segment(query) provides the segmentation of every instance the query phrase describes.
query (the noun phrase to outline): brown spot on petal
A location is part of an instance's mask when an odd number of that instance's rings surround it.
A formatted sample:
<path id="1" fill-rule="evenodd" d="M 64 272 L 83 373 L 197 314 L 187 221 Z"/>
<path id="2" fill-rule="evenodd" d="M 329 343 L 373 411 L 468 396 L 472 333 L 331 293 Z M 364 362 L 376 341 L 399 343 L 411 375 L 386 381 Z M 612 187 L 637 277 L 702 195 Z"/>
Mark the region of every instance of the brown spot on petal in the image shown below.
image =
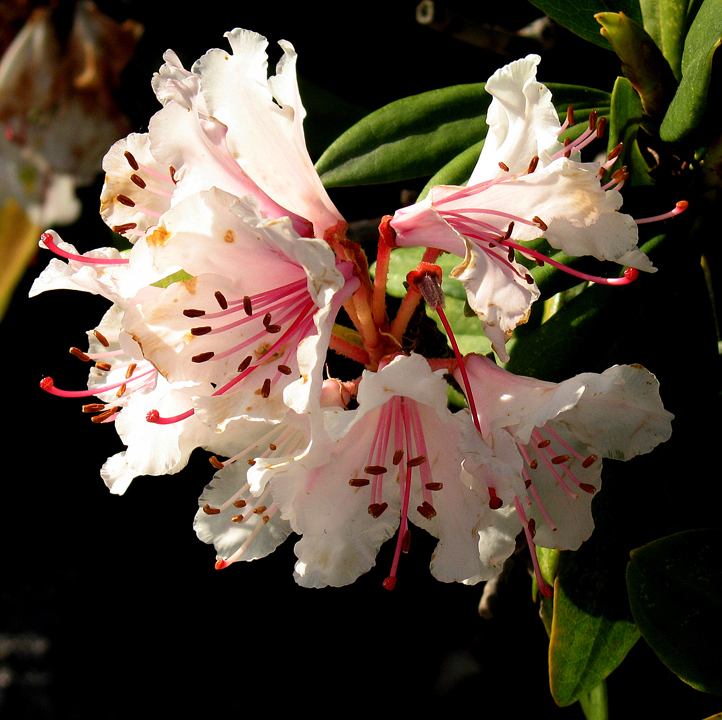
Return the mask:
<path id="1" fill-rule="evenodd" d="M 171 233 L 163 226 L 158 226 L 151 234 L 146 237 L 146 243 L 152 247 L 162 247 L 166 245 L 171 237 Z"/>
<path id="2" fill-rule="evenodd" d="M 234 230 L 229 229 L 224 233 L 223 238 L 224 242 L 228 243 L 232 243 L 235 242 L 235 235 L 233 231 Z"/>

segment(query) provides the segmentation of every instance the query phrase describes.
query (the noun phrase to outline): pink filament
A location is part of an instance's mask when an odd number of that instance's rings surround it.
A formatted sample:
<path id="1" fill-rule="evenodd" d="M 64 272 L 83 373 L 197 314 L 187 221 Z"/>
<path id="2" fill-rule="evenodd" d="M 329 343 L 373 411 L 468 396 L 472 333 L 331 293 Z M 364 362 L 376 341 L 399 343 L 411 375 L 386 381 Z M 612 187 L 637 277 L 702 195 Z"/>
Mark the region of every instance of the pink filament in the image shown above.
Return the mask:
<path id="1" fill-rule="evenodd" d="M 50 233 L 42 233 L 41 239 L 45 246 L 54 253 L 59 256 L 67 259 L 87 264 L 118 265 L 128 264 L 129 260 L 125 258 L 100 258 L 88 257 L 70 253 L 59 248 Z"/>

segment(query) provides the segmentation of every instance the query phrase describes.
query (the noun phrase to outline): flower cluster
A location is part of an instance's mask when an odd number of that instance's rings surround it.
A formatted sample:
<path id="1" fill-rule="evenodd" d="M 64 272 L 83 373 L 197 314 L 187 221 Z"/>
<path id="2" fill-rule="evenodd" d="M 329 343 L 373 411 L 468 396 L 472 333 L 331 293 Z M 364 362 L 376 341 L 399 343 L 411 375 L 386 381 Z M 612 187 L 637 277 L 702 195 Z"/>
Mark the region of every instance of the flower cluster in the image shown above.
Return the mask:
<path id="1" fill-rule="evenodd" d="M 133 244 L 126 253 L 108 247 L 81 255 L 49 230 L 41 243 L 64 259 L 53 259 L 30 293 L 67 287 L 102 295 L 112 306 L 89 336 L 89 350 L 71 350 L 81 360 L 94 362 L 86 391 L 64 391 L 45 377 L 42 388 L 59 396 L 95 398 L 83 408 L 99 423 L 114 422 L 126 449 L 106 461 L 101 474 L 112 492 L 122 494 L 136 475 L 178 473 L 196 447 L 208 450 L 217 472 L 201 496 L 194 526 L 200 539 L 216 547 L 218 568 L 264 556 L 296 532 L 296 581 L 306 587 L 347 585 L 371 568 L 382 543 L 393 538 L 395 554 L 383 586 L 394 587 L 401 554 L 408 551 L 412 524 L 439 539 L 430 567 L 439 580 L 473 583 L 495 577 L 522 533 L 531 545 L 575 550 L 592 532 L 591 500 L 600 487 L 602 458 L 626 459 L 649 451 L 670 436 L 672 416 L 661 405 L 656 378 L 640 366 L 614 366 L 602 374 L 584 373 L 558 384 L 512 375 L 484 355 L 461 356 L 444 312 L 441 269 L 433 263 L 442 251 L 460 257 L 455 271 L 500 361 L 507 360 L 506 344 L 514 328 L 525 321 L 539 292 L 521 257 L 551 262 L 523 243 L 540 238 L 569 255 L 611 260 L 633 269 L 611 283 L 625 283 L 653 266 L 637 246 L 637 224 L 620 211 L 622 174 L 603 186 L 599 179 L 611 162 L 581 162 L 580 150 L 602 131 L 593 118 L 588 131 L 569 145 L 558 142 L 561 127 L 548 90 L 535 79 L 539 58 L 532 55 L 500 69 L 485 86 L 493 98 L 488 114 L 489 135 L 466 187 L 435 186 L 424 200 L 382 220 L 376 273 L 372 281 L 363 251 L 346 237 L 346 224 L 324 189 L 306 150 L 293 47 L 284 41 L 276 75 L 268 76 L 265 38 L 238 28 L 227 35 L 232 50 L 211 49 L 187 71 L 170 50 L 152 83 L 161 107 L 144 134 L 132 134 L 114 145 L 105 158 L 101 214 L 106 223 Z M 409 350 L 405 338 L 411 316 L 422 301 L 438 313 L 449 333 L 454 357 L 434 358 Z M 392 318 L 385 303 L 388 259 L 396 246 L 426 247 L 424 262 L 408 271 L 408 294 Z M 342 354 L 364 366 L 359 377 L 334 378 L 325 371 L 328 352 Z M 452 413 L 447 404 L 447 381 L 453 377 L 465 395 L 469 407 Z M 341 307 L 353 328 L 335 324 Z"/>

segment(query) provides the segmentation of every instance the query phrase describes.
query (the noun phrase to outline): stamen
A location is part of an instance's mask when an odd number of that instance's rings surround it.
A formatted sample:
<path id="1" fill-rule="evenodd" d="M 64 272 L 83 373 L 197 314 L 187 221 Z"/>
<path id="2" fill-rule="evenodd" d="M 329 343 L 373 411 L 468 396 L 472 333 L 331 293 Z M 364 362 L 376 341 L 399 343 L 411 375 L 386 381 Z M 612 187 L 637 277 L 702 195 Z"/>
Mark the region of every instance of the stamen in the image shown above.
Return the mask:
<path id="1" fill-rule="evenodd" d="M 91 418 L 91 422 L 96 423 L 102 423 L 106 421 L 115 415 L 121 408 L 117 406 L 114 406 L 103 412 Z"/>
<path id="2" fill-rule="evenodd" d="M 261 396 L 265 399 L 270 396 L 271 386 L 271 382 L 270 378 L 266 378 L 263 383 L 261 390 Z"/>
<path id="3" fill-rule="evenodd" d="M 215 291 L 214 295 L 220 307 L 225 311 L 228 307 L 228 303 L 225 297 L 220 291 Z"/>
<path id="4" fill-rule="evenodd" d="M 387 473 L 387 468 L 383 466 L 377 465 L 372 465 L 364 467 L 364 472 L 370 475 L 381 475 Z"/>
<path id="5" fill-rule="evenodd" d="M 85 362 L 89 362 L 91 359 L 87 354 L 75 347 L 71 347 L 68 352 L 73 355 L 77 358 Z"/>
<path id="6" fill-rule="evenodd" d="M 60 257 L 86 264 L 102 264 L 107 265 L 128 264 L 129 260 L 125 258 L 107 258 L 87 257 L 71 253 L 63 250 L 58 247 L 50 233 L 42 233 L 41 240 L 47 248 Z"/>
<path id="7" fill-rule="evenodd" d="M 93 334 L 100 343 L 107 349 L 110 345 L 110 344 L 106 337 L 105 337 L 97 328 L 93 330 Z"/>
<path id="8" fill-rule="evenodd" d="M 135 158 L 131 152 L 126 150 L 124 153 L 126 159 L 129 164 L 134 171 L 139 171 L 139 165 Z"/>
<path id="9" fill-rule="evenodd" d="M 537 557 L 533 537 L 530 526 L 518 497 L 515 496 L 514 503 L 519 517 L 522 523 L 530 553 L 534 571 L 540 591 L 545 597 L 552 597 L 553 593 L 551 588 L 547 585 L 542 576 Z"/>
<path id="10" fill-rule="evenodd" d="M 642 224 L 660 221 L 672 218 L 686 210 L 689 204 L 688 201 L 683 200 L 677 202 L 674 209 L 668 212 L 659 215 L 635 220 L 636 224 Z"/>
<path id="11" fill-rule="evenodd" d="M 350 480 L 349 479 L 349 484 L 353 487 L 362 487 L 366 486 L 370 484 L 370 480 L 363 478 L 355 478 Z"/>
<path id="12" fill-rule="evenodd" d="M 375 518 L 379 518 L 387 508 L 388 504 L 385 502 L 381 503 L 373 503 L 368 506 L 368 512 Z"/>
<path id="13" fill-rule="evenodd" d="M 430 520 L 437 515 L 436 511 L 430 503 L 425 500 L 422 504 L 417 507 L 417 511 L 425 518 Z"/>

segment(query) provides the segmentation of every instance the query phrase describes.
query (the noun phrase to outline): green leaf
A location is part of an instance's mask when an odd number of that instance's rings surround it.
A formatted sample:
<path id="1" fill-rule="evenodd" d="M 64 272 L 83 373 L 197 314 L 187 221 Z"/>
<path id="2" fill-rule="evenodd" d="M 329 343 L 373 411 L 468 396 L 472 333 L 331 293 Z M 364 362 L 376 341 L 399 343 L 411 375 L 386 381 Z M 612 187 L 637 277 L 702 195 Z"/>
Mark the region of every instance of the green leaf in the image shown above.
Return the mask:
<path id="1" fill-rule="evenodd" d="M 681 80 L 681 61 L 686 29 L 689 0 L 640 0 L 640 4 L 644 28 L 649 34 L 668 62 L 677 81 Z"/>
<path id="2" fill-rule="evenodd" d="M 611 152 L 619 143 L 623 143 L 622 153 L 610 170 L 614 171 L 625 166 L 630 173 L 629 186 L 651 185 L 655 184 L 650 175 L 650 168 L 639 147 L 637 137 L 644 115 L 641 99 L 627 78 L 618 77 L 613 88 L 608 133 L 608 151 Z"/>
<path id="3" fill-rule="evenodd" d="M 325 187 L 333 187 L 392 182 L 421 177 L 431 177 L 451 163 L 455 165 L 444 171 L 443 183 L 460 184 L 468 178 L 487 133 L 486 112 L 492 98 L 484 90 L 485 82 L 450 87 L 400 99 L 368 115 L 338 138 L 323 154 L 316 166 Z M 593 109 L 603 116 L 609 108 L 610 94 L 603 91 L 579 86 L 549 83 L 555 104 L 560 110 L 560 115 L 565 115 L 568 106 L 572 104 L 581 119 Z"/>
<path id="4" fill-rule="evenodd" d="M 660 137 L 667 142 L 675 142 L 685 137 L 700 124 L 707 108 L 707 95 L 712 73 L 713 56 L 722 39 L 722 0 L 704 0 L 695 18 L 685 39 L 681 65 L 682 79 L 660 127 Z"/>
<path id="5" fill-rule="evenodd" d="M 155 287 L 166 288 L 177 282 L 185 282 L 192 279 L 194 277 L 182 269 L 152 284 Z"/>
<path id="6" fill-rule="evenodd" d="M 644 28 L 621 12 L 596 13 L 595 18 L 602 27 L 601 34 L 610 41 L 622 63 L 622 71 L 640 95 L 645 112 L 652 118 L 662 119 L 670 102 L 676 86 L 676 80 L 668 62 Z"/>
<path id="7" fill-rule="evenodd" d="M 718 529 L 692 529 L 659 539 L 633 551 L 627 572 L 627 582 L 632 612 L 644 638 L 663 662 L 684 681 L 699 690 L 722 695 L 722 571 L 719 560 L 722 549 L 722 540 Z"/>
<path id="8" fill-rule="evenodd" d="M 587 40 L 606 49 L 611 49 L 609 42 L 601 36 L 598 25 L 594 19 L 596 13 L 608 11 L 613 12 L 623 12 L 638 23 L 642 24 L 642 15 L 639 0 L 579 0 L 572 2 L 565 0 L 531 0 L 532 4 L 540 9 L 551 18 L 574 33 Z"/>
<path id="9" fill-rule="evenodd" d="M 416 177 L 430 176 L 463 150 L 486 136 L 487 127 L 485 113 L 492 98 L 484 90 L 484 82 L 439 89 L 401 99 L 379 109 L 364 118 L 338 138 L 322 155 L 316 166 L 325 187 L 391 182 Z"/>
<path id="10" fill-rule="evenodd" d="M 603 614 L 595 614 L 577 604 L 566 585 L 574 583 L 574 578 L 563 574 L 563 559 L 554 592 L 554 608 L 549 650 L 549 668 L 551 693 L 556 703 L 563 707 L 571 704 L 595 691 L 600 684 L 621 662 L 639 638 L 639 632 L 633 622 L 608 617 Z M 604 583 L 599 582 L 593 585 L 589 584 L 584 589 L 586 593 L 605 594 Z"/>

